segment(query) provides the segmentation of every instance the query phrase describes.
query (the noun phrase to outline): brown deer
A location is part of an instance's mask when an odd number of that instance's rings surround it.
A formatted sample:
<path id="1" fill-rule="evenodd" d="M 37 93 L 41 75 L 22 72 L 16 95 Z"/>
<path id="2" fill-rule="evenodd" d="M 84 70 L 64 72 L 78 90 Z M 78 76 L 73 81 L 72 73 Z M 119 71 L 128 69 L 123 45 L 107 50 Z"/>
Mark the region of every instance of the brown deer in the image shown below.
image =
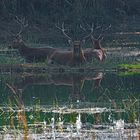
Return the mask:
<path id="1" fill-rule="evenodd" d="M 44 47 L 38 48 L 30 47 L 27 45 L 25 43 L 22 39 L 23 38 L 19 35 L 18 35 L 9 47 L 9 48 L 18 49 L 19 52 L 22 57 L 24 57 L 27 62 L 37 62 L 44 61 L 51 56 L 52 53 L 58 49 L 49 47 Z"/>
<path id="2" fill-rule="evenodd" d="M 103 61 L 104 60 L 106 56 L 104 50 L 102 48 L 100 43 L 103 38 L 103 33 L 111 27 L 111 25 L 108 27 L 104 29 L 102 28 L 100 35 L 96 38 L 92 35 L 93 31 L 93 26 L 92 24 L 91 33 L 86 36 L 83 40 L 83 41 L 90 36 L 91 36 L 92 42 L 94 47 L 85 49 L 82 49 L 82 41 L 73 41 L 72 47 L 73 45 L 73 50 L 66 51 L 58 50 L 55 51 L 50 58 L 49 63 L 55 63 L 63 65 L 69 65 L 73 64 L 74 65 L 83 63 L 87 62 L 91 62 L 93 58 L 95 58 L 99 60 L 99 61 Z M 70 40 L 72 40 L 65 32 L 64 26 L 62 29 L 58 27 L 58 28 L 62 30 L 63 34 Z M 85 32 L 85 27 L 84 29 L 80 24 L 80 26 Z M 98 29 L 100 27 L 96 27 L 94 30 Z"/>
<path id="3" fill-rule="evenodd" d="M 93 30 L 93 26 L 92 24 L 91 32 L 86 36 L 81 40 L 83 41 L 78 40 L 77 42 L 76 40 L 72 41 L 72 40 L 66 33 L 64 28 L 64 24 L 62 24 L 62 28 L 58 27 L 57 28 L 61 30 L 65 37 L 67 37 L 72 46 L 72 50 L 66 50 L 64 51 L 60 50 L 56 50 L 51 56 L 49 62 L 49 64 L 54 64 L 54 63 L 62 65 L 72 65 L 70 66 L 74 65 L 73 66 L 79 65 L 86 62 L 86 58 L 85 58 L 83 49 L 82 48 L 82 43 L 86 41 L 84 40 L 89 37 L 90 37 L 91 33 L 92 35 Z"/>
<path id="4" fill-rule="evenodd" d="M 105 52 L 104 51 L 101 46 L 100 42 L 102 41 L 98 39 L 97 39 L 92 36 L 91 35 L 92 43 L 93 47 L 91 48 L 84 49 L 83 53 L 84 51 L 84 55 L 85 57 L 87 62 L 91 62 L 94 58 L 100 61 L 101 61 L 105 60 L 106 56 Z"/>
<path id="5" fill-rule="evenodd" d="M 99 61 L 103 61 L 106 57 L 106 55 L 103 49 L 102 50 L 101 42 L 103 39 L 103 33 L 109 29 L 110 27 L 111 29 L 111 25 L 109 25 L 109 26 L 104 29 L 104 28 L 99 26 L 95 27 L 94 31 L 95 30 L 96 30 L 100 28 L 102 28 L 101 31 L 100 35 L 96 38 L 92 35 L 91 34 L 92 46 L 94 47 L 90 48 L 84 49 L 84 55 L 87 61 L 87 62 L 91 62 L 93 59 L 94 58 L 98 59 Z M 87 30 L 80 25 L 81 28 L 85 31 Z"/>
<path id="6" fill-rule="evenodd" d="M 58 49 L 50 47 L 45 47 L 37 48 L 31 47 L 27 45 L 26 44 L 23 40 L 21 34 L 23 32 L 23 28 L 24 30 L 28 25 L 29 24 L 25 22 L 25 19 L 20 19 L 17 17 L 16 16 L 16 21 L 20 26 L 20 30 L 16 35 L 12 33 L 12 34 L 14 37 L 15 38 L 12 43 L 8 48 L 11 49 L 11 48 L 16 49 L 18 49 L 19 52 L 22 57 L 24 57 L 27 62 L 33 62 L 44 61 L 51 56 L 52 53 Z"/>
<path id="7" fill-rule="evenodd" d="M 73 44 L 73 48 L 70 52 L 70 50 L 64 50 L 66 51 L 60 50 L 58 50 L 54 51 L 54 52 L 51 56 L 49 62 L 49 63 L 54 64 L 54 63 L 62 65 L 77 65 L 85 62 L 86 60 L 84 56 L 83 51 L 81 47 L 81 42 L 79 41 L 74 41 Z"/>

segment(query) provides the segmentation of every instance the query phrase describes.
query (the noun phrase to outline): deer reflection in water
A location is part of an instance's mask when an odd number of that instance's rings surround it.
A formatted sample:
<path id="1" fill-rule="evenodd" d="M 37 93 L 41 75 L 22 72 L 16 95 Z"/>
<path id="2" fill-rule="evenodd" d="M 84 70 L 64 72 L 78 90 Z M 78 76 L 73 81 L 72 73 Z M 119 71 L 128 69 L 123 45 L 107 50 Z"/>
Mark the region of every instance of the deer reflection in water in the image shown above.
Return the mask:
<path id="1" fill-rule="evenodd" d="M 17 75 L 16 73 L 16 77 L 13 77 L 13 83 L 7 82 L 6 83 L 7 86 L 10 90 L 12 94 L 11 95 L 11 100 L 12 102 L 14 97 L 15 101 L 15 104 L 18 108 L 17 119 L 19 124 L 24 130 L 24 139 L 27 140 L 29 137 L 29 130 L 27 122 L 27 116 L 25 113 L 25 108 L 22 97 L 23 93 L 23 92 L 28 86 L 35 85 L 53 85 L 51 84 L 58 86 L 63 85 L 71 87 L 71 92 L 70 99 L 72 99 L 74 101 L 80 100 L 84 100 L 84 96 L 82 93 L 82 89 L 85 80 L 93 80 L 95 84 L 96 88 L 100 86 L 100 81 L 101 81 L 103 77 L 103 73 L 101 72 L 98 73 L 98 72 L 91 75 L 87 76 L 83 74 L 51 74 L 46 76 L 37 74 L 20 75 Z M 17 93 L 22 93 L 20 94 Z M 14 127 L 14 122 L 13 125 Z M 12 120 L 11 122 L 13 122 Z"/>
<path id="2" fill-rule="evenodd" d="M 41 74 L 35 74 L 17 75 L 15 76 L 13 81 L 16 81 L 13 83 L 7 83 L 10 85 L 18 92 L 20 89 L 20 91 L 24 91 L 28 86 L 37 85 L 54 85 L 58 86 L 62 85 L 71 87 L 71 98 L 74 99 L 74 98 L 78 100 L 78 99 L 82 98 L 83 100 L 84 98 L 81 92 L 85 81 L 87 80 L 89 81 L 93 81 L 94 85 L 95 88 L 100 87 L 100 83 L 103 77 L 103 73 L 101 72 L 94 72 L 96 73 L 92 73 L 92 75 L 86 76 L 88 74 L 77 74 L 79 73 L 71 74 L 51 74 L 47 75 Z M 93 88 L 92 86 L 91 90 Z"/>

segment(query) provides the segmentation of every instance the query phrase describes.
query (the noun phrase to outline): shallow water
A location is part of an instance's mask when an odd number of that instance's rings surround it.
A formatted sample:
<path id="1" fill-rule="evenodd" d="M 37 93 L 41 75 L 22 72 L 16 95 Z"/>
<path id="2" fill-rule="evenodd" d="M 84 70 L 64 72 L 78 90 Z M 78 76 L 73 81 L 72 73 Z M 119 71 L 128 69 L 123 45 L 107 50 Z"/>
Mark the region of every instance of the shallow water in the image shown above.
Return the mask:
<path id="1" fill-rule="evenodd" d="M 13 74 L 6 73 L 1 74 L 0 92 L 1 90 L 0 99 L 0 139 L 8 140 L 19 139 L 44 139 L 90 139 L 112 139 L 116 140 L 123 139 L 139 139 L 139 117 L 140 109 L 139 111 L 140 78 L 140 74 L 127 75 L 124 73 L 98 70 L 100 71 L 85 73 L 38 73 L 11 73 Z"/>

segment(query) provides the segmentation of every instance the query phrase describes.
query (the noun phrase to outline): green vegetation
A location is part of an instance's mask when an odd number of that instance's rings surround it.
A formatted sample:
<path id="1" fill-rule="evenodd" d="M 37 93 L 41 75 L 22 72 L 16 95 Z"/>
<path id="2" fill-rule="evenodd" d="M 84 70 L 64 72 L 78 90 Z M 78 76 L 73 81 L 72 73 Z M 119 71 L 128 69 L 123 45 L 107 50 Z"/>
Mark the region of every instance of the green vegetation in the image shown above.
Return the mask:
<path id="1" fill-rule="evenodd" d="M 121 64 L 120 63 L 119 68 L 130 69 L 130 70 L 133 69 L 140 69 L 140 63 L 135 63 L 137 64 Z"/>
<path id="2" fill-rule="evenodd" d="M 4 56 L 0 56 L 0 64 L 10 64 L 8 65 L 13 64 L 21 64 L 22 63 L 23 65 L 24 61 L 21 57 L 10 57 Z"/>

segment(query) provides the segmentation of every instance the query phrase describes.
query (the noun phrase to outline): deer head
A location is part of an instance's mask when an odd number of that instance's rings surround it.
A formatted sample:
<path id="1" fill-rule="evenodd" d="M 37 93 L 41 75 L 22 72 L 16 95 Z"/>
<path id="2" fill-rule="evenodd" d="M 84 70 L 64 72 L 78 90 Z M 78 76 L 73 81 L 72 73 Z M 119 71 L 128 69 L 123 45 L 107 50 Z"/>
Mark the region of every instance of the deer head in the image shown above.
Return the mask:
<path id="1" fill-rule="evenodd" d="M 103 36 L 104 32 L 108 30 L 110 27 L 111 29 L 111 25 L 107 26 L 109 27 L 104 28 L 101 26 L 96 27 L 95 29 L 100 29 L 101 27 L 101 31 L 98 37 L 95 37 L 95 35 L 91 35 L 91 39 L 93 44 L 94 44 L 94 48 L 97 49 L 101 49 L 101 44 L 100 44 L 104 37 Z"/>
<path id="2" fill-rule="evenodd" d="M 101 42 L 103 39 L 103 33 L 109 29 L 110 27 L 111 29 L 111 25 L 109 25 L 109 26 L 105 28 L 101 27 L 99 28 L 101 28 L 101 32 L 98 37 L 96 37 L 93 35 L 91 35 L 91 39 L 94 46 L 95 51 L 94 49 L 94 51 L 97 55 L 97 58 L 101 61 L 103 61 L 106 57 L 106 55 L 103 49 L 102 50 Z"/>
<path id="3" fill-rule="evenodd" d="M 24 45 L 24 41 L 22 40 L 22 36 L 21 35 L 25 28 L 28 27 L 28 22 L 24 19 L 26 18 L 23 18 L 19 19 L 16 15 L 15 19 L 16 23 L 20 25 L 20 29 L 19 32 L 15 34 L 15 33 L 10 32 L 10 33 L 14 39 L 13 40 L 10 46 L 7 47 L 9 48 L 18 49 L 22 46 Z"/>
<path id="4" fill-rule="evenodd" d="M 15 36 L 13 41 L 12 42 L 8 47 L 10 49 L 18 49 L 22 46 L 24 45 L 24 41 L 22 40 L 22 36 L 20 35 L 16 36 Z"/>

